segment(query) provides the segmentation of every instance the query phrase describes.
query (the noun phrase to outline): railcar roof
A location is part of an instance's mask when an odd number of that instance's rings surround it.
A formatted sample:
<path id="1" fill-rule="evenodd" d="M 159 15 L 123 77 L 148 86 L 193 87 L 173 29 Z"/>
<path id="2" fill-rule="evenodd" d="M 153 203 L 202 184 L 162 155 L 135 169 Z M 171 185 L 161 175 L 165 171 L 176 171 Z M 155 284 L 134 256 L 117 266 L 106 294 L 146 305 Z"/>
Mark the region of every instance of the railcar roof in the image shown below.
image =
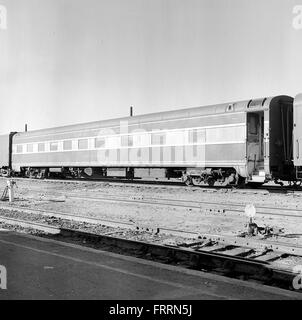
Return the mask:
<path id="1" fill-rule="evenodd" d="M 244 100 L 237 102 L 231 102 L 212 105 L 203 106 L 187 108 L 176 110 L 153 113 L 134 116 L 123 117 L 119 118 L 104 120 L 100 120 L 91 122 L 62 126 L 43 129 L 36 130 L 25 132 L 19 132 L 18 135 L 26 136 L 29 137 L 33 135 L 46 134 L 58 133 L 62 133 L 71 131 L 76 130 L 76 131 L 80 130 L 95 129 L 101 127 L 110 127 L 119 126 L 122 121 L 126 122 L 127 121 L 129 125 L 136 124 L 142 124 L 146 122 L 152 122 L 175 119 L 181 119 L 187 117 L 196 117 L 206 115 L 218 114 L 222 114 L 226 113 L 227 108 L 230 104 L 234 106 L 234 112 L 240 112 L 245 111 L 248 104 L 251 100 Z M 272 98 L 268 98 L 268 100 Z"/>

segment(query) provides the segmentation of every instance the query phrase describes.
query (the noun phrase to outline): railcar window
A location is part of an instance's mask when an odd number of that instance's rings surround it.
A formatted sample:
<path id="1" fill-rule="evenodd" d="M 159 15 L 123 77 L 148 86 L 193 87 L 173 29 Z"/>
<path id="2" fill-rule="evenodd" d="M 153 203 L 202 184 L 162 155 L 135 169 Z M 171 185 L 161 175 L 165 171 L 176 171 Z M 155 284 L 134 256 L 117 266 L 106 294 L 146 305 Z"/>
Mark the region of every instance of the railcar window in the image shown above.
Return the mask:
<path id="1" fill-rule="evenodd" d="M 119 136 L 110 136 L 106 137 L 106 147 L 109 148 L 117 148 L 121 147 L 121 137 Z"/>
<path id="2" fill-rule="evenodd" d="M 38 143 L 38 152 L 44 152 L 45 150 L 45 144 L 43 143 Z"/>
<path id="3" fill-rule="evenodd" d="M 101 148 L 105 147 L 105 138 L 104 138 L 99 137 L 95 138 L 95 148 Z"/>
<path id="4" fill-rule="evenodd" d="M 50 151 L 57 151 L 58 149 L 58 142 L 51 142 L 50 145 Z"/>
<path id="5" fill-rule="evenodd" d="M 121 136 L 121 145 L 124 146 L 133 146 L 133 136 L 131 135 L 127 136 L 126 134 L 125 136 Z"/>
<path id="6" fill-rule="evenodd" d="M 137 151 L 137 157 L 140 158 L 141 158 L 142 154 L 142 150 L 139 148 Z"/>
<path id="7" fill-rule="evenodd" d="M 72 140 L 66 140 L 64 141 L 63 142 L 63 150 L 72 150 Z"/>
<path id="8" fill-rule="evenodd" d="M 79 139 L 78 142 L 78 148 L 79 150 L 88 149 L 88 139 Z"/>
<path id="9" fill-rule="evenodd" d="M 17 145 L 17 149 L 16 152 L 18 153 L 22 153 L 23 151 L 23 145 Z"/>
<path id="10" fill-rule="evenodd" d="M 194 143 L 192 144 L 199 143 L 204 143 L 205 141 L 205 130 L 203 129 L 192 129 L 194 130 L 190 130 L 189 133 L 188 140 L 189 144 Z"/>
<path id="11" fill-rule="evenodd" d="M 133 137 L 133 145 L 138 146 L 142 146 L 143 144 L 143 136 L 142 136 L 139 134 L 135 135 Z"/>
<path id="12" fill-rule="evenodd" d="M 175 145 L 175 146 L 179 145 L 183 145 L 187 144 L 187 140 L 186 131 L 180 130 L 175 130 L 177 131 L 173 131 L 167 132 L 166 140 L 166 144 L 171 145 Z"/>
<path id="13" fill-rule="evenodd" d="M 258 115 L 252 114 L 251 113 L 248 126 L 249 128 L 249 134 L 252 134 L 257 135 L 258 133 Z"/>
<path id="14" fill-rule="evenodd" d="M 128 136 L 121 136 L 121 146 L 128 146 Z"/>
<path id="15" fill-rule="evenodd" d="M 151 136 L 151 144 L 154 145 L 162 145 L 166 144 L 166 137 L 165 133 L 152 133 Z"/>
<path id="16" fill-rule="evenodd" d="M 138 133 L 140 134 L 135 134 L 133 137 L 133 145 L 136 146 L 140 147 L 149 146 L 150 142 L 149 134 L 147 133 Z"/>
<path id="17" fill-rule="evenodd" d="M 206 133 L 205 129 L 197 129 L 196 132 L 196 141 L 197 139 L 196 143 L 200 144 L 201 143 L 205 143 L 206 137 Z"/>
<path id="18" fill-rule="evenodd" d="M 191 130 L 189 132 L 188 140 L 189 144 L 196 143 L 197 143 L 197 130 L 195 129 Z"/>
<path id="19" fill-rule="evenodd" d="M 27 144 L 27 152 L 33 152 L 33 144 Z"/>
<path id="20" fill-rule="evenodd" d="M 134 136 L 130 135 L 128 137 L 128 146 L 133 146 L 133 137 Z"/>

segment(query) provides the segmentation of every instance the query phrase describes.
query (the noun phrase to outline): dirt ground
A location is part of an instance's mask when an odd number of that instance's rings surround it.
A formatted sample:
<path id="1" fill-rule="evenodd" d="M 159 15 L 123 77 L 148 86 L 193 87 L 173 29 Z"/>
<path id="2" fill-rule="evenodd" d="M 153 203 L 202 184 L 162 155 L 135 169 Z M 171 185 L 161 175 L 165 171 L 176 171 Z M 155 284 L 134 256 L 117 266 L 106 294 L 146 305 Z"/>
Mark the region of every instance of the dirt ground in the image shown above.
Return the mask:
<path id="1" fill-rule="evenodd" d="M 51 210 L 58 212 L 134 223 L 138 225 L 152 228 L 159 227 L 193 232 L 228 235 L 234 236 L 246 231 L 248 219 L 242 207 L 238 212 L 232 212 L 227 209 L 233 203 L 244 205 L 253 203 L 255 207 L 266 206 L 301 210 L 302 193 L 288 194 L 273 193 L 263 190 L 243 190 L 221 189 L 195 188 L 176 186 L 128 184 L 118 183 L 98 182 L 46 181 L 22 179 L 16 179 L 17 185 L 15 192 L 16 201 L 14 205 L 26 208 Z M 268 226 L 283 230 L 282 236 L 277 240 L 302 245 L 302 213 L 296 212 L 297 217 L 256 214 L 254 221 L 259 226 Z M 190 201 L 193 205 L 200 201 L 215 202 L 215 205 L 200 206 L 200 208 L 186 208 L 134 203 L 118 203 L 68 198 L 69 194 L 93 197 L 116 196 L 128 199 L 147 199 L 151 198 Z M 0 178 L 0 193 L 5 188 L 7 179 Z"/>

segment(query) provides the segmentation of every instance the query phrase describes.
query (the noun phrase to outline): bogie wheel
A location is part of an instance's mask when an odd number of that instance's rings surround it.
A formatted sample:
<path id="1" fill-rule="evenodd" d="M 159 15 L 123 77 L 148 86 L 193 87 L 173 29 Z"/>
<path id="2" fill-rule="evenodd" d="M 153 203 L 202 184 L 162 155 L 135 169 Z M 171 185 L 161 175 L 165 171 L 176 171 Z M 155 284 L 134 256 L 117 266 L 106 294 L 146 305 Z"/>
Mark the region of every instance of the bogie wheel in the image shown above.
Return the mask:
<path id="1" fill-rule="evenodd" d="M 237 186 L 239 188 L 244 188 L 246 184 L 246 179 L 240 176 L 238 177 Z"/>
<path id="2" fill-rule="evenodd" d="M 213 178 L 209 178 L 207 181 L 208 185 L 211 187 L 213 187 L 215 183 L 215 179 Z"/>
<path id="3" fill-rule="evenodd" d="M 193 177 L 192 180 L 192 184 L 195 186 L 200 186 L 202 182 L 202 178 L 200 177 Z"/>
<path id="4" fill-rule="evenodd" d="M 186 181 L 185 179 L 185 184 L 188 186 L 192 186 L 192 178 L 189 176 L 188 175 Z"/>

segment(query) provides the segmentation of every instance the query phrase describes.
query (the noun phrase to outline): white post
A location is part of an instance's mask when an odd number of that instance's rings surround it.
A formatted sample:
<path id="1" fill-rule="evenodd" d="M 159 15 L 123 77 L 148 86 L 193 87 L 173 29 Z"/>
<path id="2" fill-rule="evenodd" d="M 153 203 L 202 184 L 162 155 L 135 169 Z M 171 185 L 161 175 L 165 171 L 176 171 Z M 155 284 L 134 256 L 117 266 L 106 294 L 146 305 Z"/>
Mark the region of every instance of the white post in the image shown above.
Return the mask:
<path id="1" fill-rule="evenodd" d="M 14 191 L 13 187 L 14 183 L 13 180 L 9 179 L 11 180 L 7 180 L 8 190 L 9 199 L 9 203 L 12 203 L 14 200 Z"/>

